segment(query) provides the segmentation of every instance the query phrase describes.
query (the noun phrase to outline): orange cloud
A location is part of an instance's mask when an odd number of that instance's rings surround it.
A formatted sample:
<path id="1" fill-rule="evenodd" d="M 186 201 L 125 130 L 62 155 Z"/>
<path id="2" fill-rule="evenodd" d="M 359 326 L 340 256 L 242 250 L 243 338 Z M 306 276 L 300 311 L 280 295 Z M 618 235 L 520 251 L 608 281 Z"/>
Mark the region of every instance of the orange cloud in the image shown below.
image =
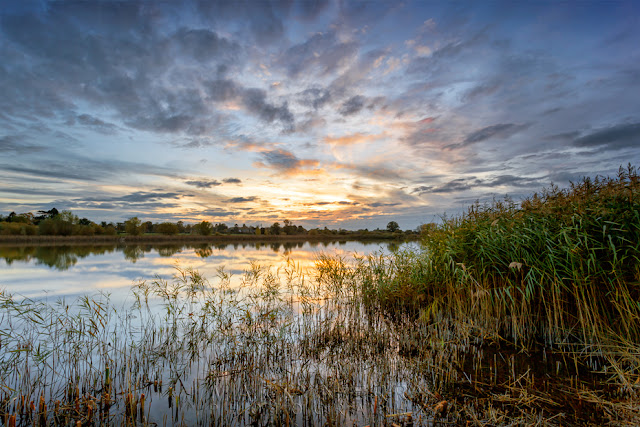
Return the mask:
<path id="1" fill-rule="evenodd" d="M 338 145 L 343 146 L 356 144 L 369 142 L 386 137 L 388 133 L 385 133 L 370 135 L 359 133 L 343 136 L 339 137 L 334 137 L 328 136 L 324 138 L 324 142 L 328 144 L 334 145 Z"/>

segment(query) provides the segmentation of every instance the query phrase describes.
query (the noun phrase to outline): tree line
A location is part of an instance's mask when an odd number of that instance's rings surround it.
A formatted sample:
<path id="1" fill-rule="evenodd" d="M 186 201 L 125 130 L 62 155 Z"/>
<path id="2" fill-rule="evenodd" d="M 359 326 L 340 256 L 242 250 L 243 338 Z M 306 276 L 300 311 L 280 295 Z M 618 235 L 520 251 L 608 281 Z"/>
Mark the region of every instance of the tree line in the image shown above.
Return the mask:
<path id="1" fill-rule="evenodd" d="M 282 223 L 276 222 L 269 226 L 247 226 L 246 224 L 230 226 L 224 223 L 212 223 L 207 221 L 191 224 L 181 221 L 156 223 L 149 221 L 144 222 L 137 217 L 131 217 L 125 221 L 116 223 L 103 221 L 99 223 L 94 222 L 86 218 L 80 218 L 69 210 L 58 211 L 55 207 L 47 211 L 41 210 L 34 214 L 29 212 L 18 214 L 12 212 L 6 216 L 0 215 L 0 235 L 23 235 L 32 236 L 37 235 L 70 236 L 116 235 L 120 234 L 137 236 L 148 234 L 174 235 L 187 234 L 208 236 L 213 235 L 344 235 L 357 233 L 361 235 L 387 233 L 403 233 L 396 221 L 390 221 L 384 230 L 378 229 L 370 231 L 365 229 L 354 232 L 342 229 L 317 228 L 308 230 L 285 219 Z"/>

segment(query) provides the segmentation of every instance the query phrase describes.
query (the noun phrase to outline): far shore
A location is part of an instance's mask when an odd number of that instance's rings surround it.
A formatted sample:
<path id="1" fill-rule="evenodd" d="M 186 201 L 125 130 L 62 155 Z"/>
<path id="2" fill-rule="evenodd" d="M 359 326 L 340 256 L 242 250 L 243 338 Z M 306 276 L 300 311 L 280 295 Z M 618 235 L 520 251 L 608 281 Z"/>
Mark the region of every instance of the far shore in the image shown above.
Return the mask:
<path id="1" fill-rule="evenodd" d="M 251 235 L 233 234 L 211 235 L 207 236 L 186 234 L 176 235 L 147 234 L 143 235 L 122 235 L 66 236 L 44 235 L 27 236 L 21 235 L 0 235 L 0 245 L 6 246 L 27 245 L 57 245 L 80 244 L 126 244 L 149 243 L 209 243 L 232 242 L 298 242 L 302 241 L 317 242 L 346 241 L 371 241 L 394 240 L 400 241 L 415 240 L 419 237 L 415 234 L 395 233 L 352 233 L 347 235 L 333 234 L 301 235 Z"/>

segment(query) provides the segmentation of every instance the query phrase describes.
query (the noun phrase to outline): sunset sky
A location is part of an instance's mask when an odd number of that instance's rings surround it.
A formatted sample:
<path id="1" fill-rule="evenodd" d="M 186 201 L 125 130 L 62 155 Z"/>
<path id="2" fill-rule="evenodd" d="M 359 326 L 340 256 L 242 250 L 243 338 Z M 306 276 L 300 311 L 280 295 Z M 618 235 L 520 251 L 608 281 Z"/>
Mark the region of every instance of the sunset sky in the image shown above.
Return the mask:
<path id="1" fill-rule="evenodd" d="M 627 162 L 640 166 L 640 1 L 523 2 L 349 1 L 128 2 L 102 1 L 20 2 L 3 1 L 0 7 L 0 214 L 64 208 L 95 221 L 119 221 L 134 216 L 153 221 L 209 221 L 263 226 L 286 219 L 304 227 L 383 228 L 393 219 L 405 230 L 459 212 L 478 198 L 482 202 L 509 195 L 517 201 L 553 183 L 563 187 L 583 176 L 612 175 Z"/>

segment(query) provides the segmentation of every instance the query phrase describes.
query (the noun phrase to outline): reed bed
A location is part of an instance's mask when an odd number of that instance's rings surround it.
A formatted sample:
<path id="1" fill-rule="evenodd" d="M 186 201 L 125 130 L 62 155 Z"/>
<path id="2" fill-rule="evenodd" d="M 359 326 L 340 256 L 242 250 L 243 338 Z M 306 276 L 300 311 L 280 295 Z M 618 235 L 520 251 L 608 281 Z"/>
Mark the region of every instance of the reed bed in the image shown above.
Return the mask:
<path id="1" fill-rule="evenodd" d="M 244 273 L 241 286 L 232 288 L 229 275 L 222 269 L 212 284 L 196 271 L 177 269 L 174 279 L 141 281 L 132 288 L 132 306 L 126 309 L 113 307 L 106 295 L 84 297 L 69 304 L 63 301 L 53 304 L 17 298 L 5 292 L 1 293 L 0 317 L 3 327 L 0 337 L 0 422 L 5 425 L 319 425 L 384 424 L 387 419 L 425 424 L 434 414 L 427 408 L 418 407 L 403 395 L 412 376 L 411 367 L 397 354 L 397 330 L 381 317 L 364 319 L 358 301 L 353 269 L 340 259 L 321 258 L 322 274 L 308 280 L 292 262 L 280 272 L 253 265 Z"/>
<path id="2" fill-rule="evenodd" d="M 222 269 L 210 280 L 193 270 L 177 268 L 174 277 L 140 281 L 132 287 L 129 307 L 114 307 L 106 294 L 50 304 L 0 292 L 0 423 L 5 426 L 174 425 L 356 425 L 361 426 L 506 425 L 640 425 L 640 348 L 638 338 L 638 232 L 638 175 L 630 167 L 614 179 L 586 180 L 568 190 L 551 189 L 518 205 L 508 202 L 472 207 L 465 216 L 444 221 L 425 236 L 425 249 L 350 258 L 320 255 L 312 272 L 304 272 L 293 262 L 279 270 L 253 264 L 244 273 L 239 286 L 232 286 L 229 274 Z"/>

